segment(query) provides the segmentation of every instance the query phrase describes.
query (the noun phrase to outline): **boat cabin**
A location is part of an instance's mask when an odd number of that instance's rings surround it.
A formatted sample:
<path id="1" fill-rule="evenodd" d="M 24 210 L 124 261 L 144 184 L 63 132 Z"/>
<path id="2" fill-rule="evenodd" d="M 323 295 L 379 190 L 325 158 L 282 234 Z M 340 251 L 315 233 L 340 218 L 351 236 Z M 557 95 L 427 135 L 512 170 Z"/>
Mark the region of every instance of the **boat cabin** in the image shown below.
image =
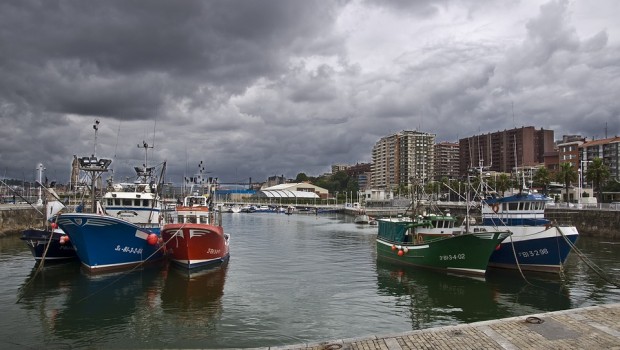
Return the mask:
<path id="1" fill-rule="evenodd" d="M 482 201 L 482 215 L 483 225 L 492 225 L 497 226 L 501 225 L 518 226 L 532 226 L 549 225 L 549 220 L 545 218 L 544 212 L 546 205 L 553 199 L 537 193 L 528 193 L 526 194 L 519 194 L 507 197 L 499 198 L 489 198 Z"/>

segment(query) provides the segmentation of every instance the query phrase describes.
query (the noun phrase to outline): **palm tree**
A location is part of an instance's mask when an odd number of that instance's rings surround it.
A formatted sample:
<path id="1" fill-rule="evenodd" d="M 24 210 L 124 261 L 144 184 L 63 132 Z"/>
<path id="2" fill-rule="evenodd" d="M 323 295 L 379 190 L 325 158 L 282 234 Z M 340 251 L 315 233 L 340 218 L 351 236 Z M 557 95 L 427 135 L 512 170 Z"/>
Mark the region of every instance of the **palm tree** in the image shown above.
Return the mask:
<path id="1" fill-rule="evenodd" d="M 503 195 L 510 187 L 510 179 L 508 175 L 504 173 L 500 174 L 495 184 L 496 188 L 497 191 Z"/>
<path id="2" fill-rule="evenodd" d="M 534 176 L 534 183 L 542 187 L 543 187 L 543 194 L 547 195 L 548 189 L 549 184 L 550 186 L 551 181 L 551 177 L 550 173 L 547 168 L 543 167 L 539 168 Z"/>
<path id="3" fill-rule="evenodd" d="M 587 181 L 592 183 L 597 192 L 597 200 L 600 204 L 602 197 L 602 186 L 610 176 L 609 167 L 602 162 L 604 161 L 600 158 L 595 158 L 588 167 L 586 173 L 585 173 Z"/>
<path id="4" fill-rule="evenodd" d="M 568 195 L 569 188 L 572 182 L 576 181 L 578 178 L 578 174 L 572 164 L 573 163 L 562 163 L 556 176 L 557 181 L 564 184 L 566 192 L 565 199 L 566 202 L 569 202 L 569 193 Z"/>

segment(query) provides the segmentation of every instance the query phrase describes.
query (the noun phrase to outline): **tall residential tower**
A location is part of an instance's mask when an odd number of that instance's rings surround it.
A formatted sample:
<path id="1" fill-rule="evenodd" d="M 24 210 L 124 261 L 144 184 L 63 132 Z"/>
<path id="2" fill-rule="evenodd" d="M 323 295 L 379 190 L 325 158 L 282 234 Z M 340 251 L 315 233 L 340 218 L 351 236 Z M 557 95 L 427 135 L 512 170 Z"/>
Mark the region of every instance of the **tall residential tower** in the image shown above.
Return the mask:
<path id="1" fill-rule="evenodd" d="M 401 185 L 408 186 L 417 181 L 420 182 L 431 181 L 434 174 L 434 148 L 436 135 L 417 131 L 403 131 L 380 139 L 372 149 L 372 166 L 371 168 L 372 176 L 371 180 L 372 188 L 391 190 L 395 189 Z"/>

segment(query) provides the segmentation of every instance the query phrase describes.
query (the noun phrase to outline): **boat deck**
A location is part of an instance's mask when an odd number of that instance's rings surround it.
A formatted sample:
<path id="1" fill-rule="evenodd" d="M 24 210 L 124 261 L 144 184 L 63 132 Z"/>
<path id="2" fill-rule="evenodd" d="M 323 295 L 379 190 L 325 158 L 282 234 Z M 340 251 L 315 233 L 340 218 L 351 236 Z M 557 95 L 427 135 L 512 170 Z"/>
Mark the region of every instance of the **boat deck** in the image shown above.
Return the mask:
<path id="1" fill-rule="evenodd" d="M 389 335 L 372 336 L 353 339 L 345 339 L 314 343 L 268 348 L 269 349 L 302 349 L 306 350 L 341 349 L 378 350 L 430 349 L 439 350 L 472 349 L 513 349 L 620 349 L 620 303 L 537 314 L 459 325 L 434 328 Z"/>

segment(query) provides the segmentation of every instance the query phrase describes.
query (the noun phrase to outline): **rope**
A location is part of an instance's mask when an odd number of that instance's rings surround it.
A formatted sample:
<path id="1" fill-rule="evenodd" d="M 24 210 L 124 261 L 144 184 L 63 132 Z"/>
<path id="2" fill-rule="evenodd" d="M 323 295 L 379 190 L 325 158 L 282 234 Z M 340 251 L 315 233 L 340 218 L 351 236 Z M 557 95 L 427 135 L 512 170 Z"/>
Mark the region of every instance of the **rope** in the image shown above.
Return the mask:
<path id="1" fill-rule="evenodd" d="M 620 288 L 620 283 L 615 281 L 610 277 L 599 267 L 593 262 L 583 253 L 578 249 L 574 243 L 569 240 L 567 236 L 563 233 L 560 227 L 556 225 L 555 227 L 558 231 L 564 238 L 568 245 L 574 250 L 577 255 L 586 265 L 607 282 L 615 286 Z"/>

